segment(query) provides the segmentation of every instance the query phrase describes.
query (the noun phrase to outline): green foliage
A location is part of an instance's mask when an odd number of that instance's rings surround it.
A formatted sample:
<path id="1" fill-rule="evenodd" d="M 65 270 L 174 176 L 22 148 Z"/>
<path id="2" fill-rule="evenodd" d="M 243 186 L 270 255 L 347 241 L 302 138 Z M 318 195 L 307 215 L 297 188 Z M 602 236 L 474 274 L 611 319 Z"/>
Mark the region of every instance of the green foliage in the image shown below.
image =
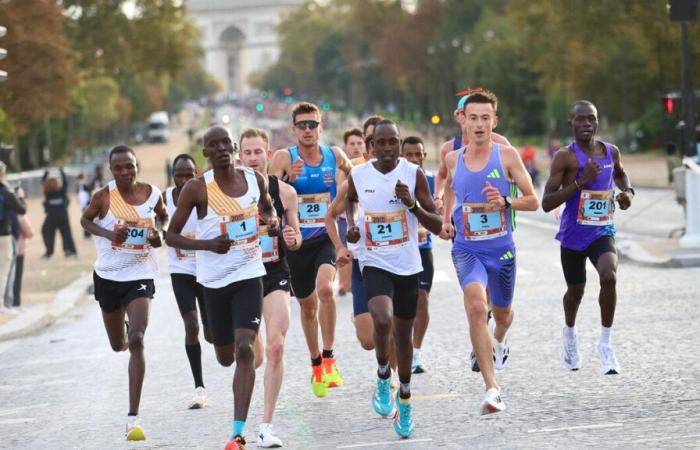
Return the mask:
<path id="1" fill-rule="evenodd" d="M 90 129 L 103 130 L 112 125 L 118 118 L 118 113 L 116 106 L 119 94 L 119 88 L 115 80 L 109 77 L 102 76 L 85 80 L 79 86 L 76 93 L 76 101 L 80 110 L 80 120 L 83 126 Z"/>

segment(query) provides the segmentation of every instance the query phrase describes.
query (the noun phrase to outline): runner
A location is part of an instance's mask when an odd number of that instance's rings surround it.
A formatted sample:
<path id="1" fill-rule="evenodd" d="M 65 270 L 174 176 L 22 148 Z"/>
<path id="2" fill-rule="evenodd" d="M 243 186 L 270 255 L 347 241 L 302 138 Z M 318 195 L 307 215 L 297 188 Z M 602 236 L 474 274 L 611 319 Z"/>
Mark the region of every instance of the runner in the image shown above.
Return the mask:
<path id="1" fill-rule="evenodd" d="M 373 134 L 376 124 L 385 119 L 380 115 L 372 115 L 367 117 L 363 123 L 363 127 L 362 129 L 364 138 L 374 135 Z"/>
<path id="2" fill-rule="evenodd" d="M 425 176 L 417 166 L 399 158 L 401 140 L 397 125 L 389 120 L 382 120 L 376 126 L 374 132 L 375 161 L 355 167 L 349 176 L 346 209 L 349 242 L 361 242 L 359 256 L 369 309 L 374 325 L 374 340 L 378 369 L 377 388 L 372 399 L 373 410 L 384 417 L 395 411 L 393 425 L 395 432 L 402 437 L 410 437 L 414 431 L 410 390 L 413 326 L 418 298 L 418 274 L 422 271 L 418 239 L 418 222 L 435 233 L 440 231 L 440 219 L 436 212 Z M 395 401 L 391 393 L 391 372 L 389 362 L 389 350 L 392 325 L 395 338 L 400 385 Z M 357 203 L 360 207 L 359 228 L 354 220 Z"/>
<path id="3" fill-rule="evenodd" d="M 321 113 L 315 105 L 308 103 L 299 103 L 292 111 L 293 129 L 298 145 L 274 153 L 270 170 L 271 174 L 290 183 L 298 193 L 300 227 L 304 242 L 299 250 L 288 255 L 290 267 L 292 288 L 301 308 L 301 320 L 311 359 L 312 370 L 311 383 L 312 392 L 318 397 L 327 397 L 329 387 L 343 386 L 343 380 L 336 367 L 333 347 L 335 338 L 336 308 L 333 290 L 333 282 L 335 275 L 335 252 L 326 230 L 324 219 L 328 208 L 335 195 L 339 177 L 347 175 L 352 167 L 350 161 L 340 148 L 318 145 L 321 129 Z M 320 324 L 323 347 L 322 354 L 318 340 L 318 330 Z"/>
<path id="4" fill-rule="evenodd" d="M 418 231 L 421 259 L 423 270 L 419 275 L 418 301 L 413 336 L 413 352 L 412 373 L 417 374 L 424 373 L 425 369 L 421 362 L 421 348 L 429 322 L 429 308 L 428 301 L 433 279 L 434 271 L 432 249 L 432 236 L 424 227 L 419 226 Z M 409 136 L 402 141 L 401 154 L 405 159 L 421 168 L 427 179 L 431 195 L 433 195 L 435 175 L 422 167 L 426 154 L 424 142 L 419 136 Z"/>
<path id="5" fill-rule="evenodd" d="M 198 409 L 207 406 L 207 395 L 203 381 L 201 357 L 201 348 L 198 337 L 199 333 L 199 319 L 197 313 L 198 305 L 203 327 L 203 333 L 206 341 L 212 343 L 211 337 L 207 322 L 202 287 L 196 280 L 195 252 L 191 251 L 168 247 L 168 266 L 174 293 L 177 304 L 185 326 L 185 348 L 195 383 L 195 394 L 188 404 L 189 409 Z M 197 171 L 195 160 L 188 154 L 180 154 L 174 159 L 173 168 L 173 178 L 175 186 L 167 189 L 163 195 L 163 199 L 169 216 L 172 217 L 175 211 L 178 197 L 186 182 L 195 177 Z M 192 211 L 182 231 L 183 235 L 193 238 L 195 234 L 197 222 L 196 212 Z"/>
<path id="6" fill-rule="evenodd" d="M 465 104 L 465 121 L 469 144 L 461 149 L 446 156 L 447 180 L 441 238 L 455 237 L 452 253 L 452 257 L 464 296 L 464 304 L 467 315 L 471 340 L 487 391 L 480 407 L 481 415 L 505 410 L 493 367 L 499 371 L 505 369 L 510 354 L 506 336 L 513 319 L 512 304 L 516 271 L 515 248 L 512 236 L 514 210 L 535 211 L 539 203 L 529 176 L 516 149 L 493 142 L 491 132 L 498 122 L 496 95 L 484 90 L 470 95 Z M 486 289 L 490 292 L 494 326 L 491 331 L 487 324 L 488 307 Z M 521 198 L 514 198 L 515 186 L 524 194 Z"/>
<path id="7" fill-rule="evenodd" d="M 114 180 L 105 187 L 96 192 L 81 218 L 81 226 L 95 237 L 97 256 L 93 275 L 95 299 L 99 302 L 105 327 L 112 348 L 116 353 L 129 349 L 129 409 L 125 430 L 126 440 L 145 440 L 145 434 L 139 423 L 138 414 L 145 371 L 144 336 L 148 322 L 150 301 L 155 293 L 154 279 L 159 274 L 152 249 L 162 245 L 158 229 L 169 218 L 163 204 L 160 190 L 155 186 L 137 181 L 138 169 L 135 153 L 130 147 L 119 145 L 111 149 L 108 160 Z M 125 324 L 125 313 L 129 322 Z"/>
<path id="8" fill-rule="evenodd" d="M 598 272 L 600 281 L 599 303 L 601 311 L 601 336 L 596 348 L 602 374 L 617 374 L 621 371 L 611 343 L 611 333 L 617 300 L 616 285 L 617 256 L 615 246 L 615 229 L 613 218 L 616 200 L 621 210 L 629 209 L 635 193 L 621 162 L 620 150 L 615 146 L 595 139 L 598 124 L 597 109 L 592 103 L 582 100 L 575 103 L 570 112 L 569 123 L 573 130 L 575 141 L 559 150 L 554 156 L 542 203 L 543 209 L 548 212 L 566 203 L 556 238 L 561 243 L 561 261 L 567 288 L 563 301 L 565 320 L 563 331 L 563 358 L 565 366 L 571 370 L 578 370 L 581 365 L 575 321 L 586 283 L 586 259 L 589 259 Z M 615 185 L 622 191 L 613 198 Z"/>
<path id="9" fill-rule="evenodd" d="M 286 258 L 286 250 L 296 250 L 300 247 L 302 240 L 299 230 L 297 212 L 297 195 L 292 187 L 273 176 L 268 176 L 269 191 L 277 216 L 285 220 L 281 238 L 268 236 L 265 225 L 260 227 L 260 240 L 266 274 L 263 278 L 264 287 L 262 309 L 266 332 L 267 364 L 264 376 L 264 414 L 259 429 L 257 446 L 266 448 L 283 446 L 282 441 L 274 435 L 272 421 L 283 378 L 283 360 L 285 340 L 291 317 L 289 270 Z M 251 128 L 243 131 L 240 137 L 240 163 L 267 176 L 268 160 L 272 155 L 269 145 L 269 138 L 264 130 Z M 256 359 L 256 368 L 262 364 L 264 349 L 262 339 L 256 339 L 255 345 Z"/>
<path id="10" fill-rule="evenodd" d="M 196 250 L 197 281 L 203 286 L 206 309 L 217 359 L 221 365 L 227 367 L 233 364 L 235 355 L 236 366 L 233 379 L 234 417 L 230 439 L 225 448 L 230 450 L 245 449 L 244 429 L 255 381 L 254 356 L 253 346 L 259 328 L 263 293 L 262 277 L 265 273 L 258 235 L 258 213 L 268 227 L 268 233 L 274 237 L 278 231 L 278 219 L 267 191 L 267 179 L 249 168 L 237 169 L 232 166 L 234 147 L 227 130 L 219 126 L 208 128 L 203 137 L 204 153 L 213 169 L 188 182 L 180 194 L 167 236 L 168 245 L 181 249 Z M 182 231 L 191 213 L 196 207 L 198 220 L 195 239 L 186 237 Z"/>

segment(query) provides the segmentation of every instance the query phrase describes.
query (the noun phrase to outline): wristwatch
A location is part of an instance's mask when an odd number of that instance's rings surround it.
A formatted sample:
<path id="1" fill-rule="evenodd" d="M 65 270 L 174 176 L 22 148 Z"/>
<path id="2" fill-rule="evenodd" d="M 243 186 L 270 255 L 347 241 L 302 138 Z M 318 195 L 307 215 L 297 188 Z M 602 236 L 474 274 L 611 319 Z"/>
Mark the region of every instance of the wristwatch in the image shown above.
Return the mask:
<path id="1" fill-rule="evenodd" d="M 503 198 L 505 203 L 504 208 L 510 208 L 512 204 L 512 198 L 509 196 L 505 196 L 504 194 Z"/>
<path id="2" fill-rule="evenodd" d="M 625 192 L 631 192 L 634 197 L 636 194 L 634 188 L 630 187 L 627 188 L 622 191 Z"/>

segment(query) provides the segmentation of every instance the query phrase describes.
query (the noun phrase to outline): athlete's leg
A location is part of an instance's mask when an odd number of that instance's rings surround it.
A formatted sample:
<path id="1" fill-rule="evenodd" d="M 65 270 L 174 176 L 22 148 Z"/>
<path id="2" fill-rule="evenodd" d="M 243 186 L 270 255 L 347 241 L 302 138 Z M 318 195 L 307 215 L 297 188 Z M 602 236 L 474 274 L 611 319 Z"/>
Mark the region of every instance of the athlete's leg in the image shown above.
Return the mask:
<path id="1" fill-rule="evenodd" d="M 254 366 L 256 370 L 263 364 L 264 360 L 265 347 L 262 341 L 261 335 L 259 339 L 255 339 L 254 346 Z"/>
<path id="2" fill-rule="evenodd" d="M 596 268 L 598 272 L 600 280 L 600 286 L 599 301 L 602 326 L 608 328 L 612 327 L 615 313 L 617 296 L 616 293 L 616 274 L 618 259 L 616 254 L 612 252 L 606 252 L 599 256 L 597 261 Z"/>
<path id="3" fill-rule="evenodd" d="M 323 350 L 332 350 L 334 346 L 336 319 L 336 305 L 332 286 L 336 271 L 335 265 L 327 264 L 322 264 L 318 269 L 316 279 L 316 290 L 319 300 L 319 312 L 318 321 L 320 325 L 323 345 Z"/>
<path id="4" fill-rule="evenodd" d="M 321 354 L 319 346 L 318 335 L 319 322 L 317 317 L 318 311 L 318 299 L 314 290 L 309 296 L 302 298 L 298 298 L 300 309 L 301 322 L 307 345 L 310 355 L 312 359 L 320 358 Z"/>
<path id="5" fill-rule="evenodd" d="M 418 294 L 418 301 L 415 321 L 413 331 L 413 345 L 416 349 L 420 349 L 429 324 L 429 311 L 428 306 L 429 296 L 429 292 L 424 289 L 419 289 Z"/>
<path id="6" fill-rule="evenodd" d="M 124 320 L 126 311 L 124 307 L 120 307 L 116 310 L 111 312 L 106 312 L 102 311 L 102 315 L 104 324 L 111 347 L 113 351 L 118 352 L 126 351 L 128 348 L 128 343 L 125 328 L 125 324 Z"/>
<path id="7" fill-rule="evenodd" d="M 487 390 L 491 388 L 498 388 L 495 376 L 493 361 L 493 345 L 487 325 L 487 318 L 488 308 L 486 300 L 486 291 L 484 285 L 478 282 L 471 282 L 464 287 L 464 304 L 469 324 L 469 332 L 472 343 L 482 375 L 486 385 Z"/>
<path id="8" fill-rule="evenodd" d="M 129 413 L 134 415 L 138 413 L 145 371 L 144 340 L 145 331 L 148 323 L 149 313 L 149 298 L 138 298 L 133 300 L 127 305 L 126 310 L 129 319 L 128 346 L 130 354 L 129 365 Z"/>
<path id="9" fill-rule="evenodd" d="M 254 330 L 246 328 L 237 328 L 235 331 L 235 343 L 236 365 L 233 380 L 234 408 L 234 420 L 239 421 L 246 421 L 255 381 L 254 354 L 253 345 L 257 334 Z"/>
<path id="10" fill-rule="evenodd" d="M 263 301 L 263 314 L 266 326 L 267 358 L 267 364 L 264 376 L 264 406 L 263 423 L 271 423 L 281 387 L 283 376 L 283 359 L 285 339 L 289 326 L 291 313 L 289 291 L 277 290 L 268 294 Z"/>
<path id="11" fill-rule="evenodd" d="M 586 271 L 585 267 L 586 261 L 586 253 L 572 250 L 561 247 L 561 263 L 567 285 L 567 290 L 563 298 L 563 302 L 566 326 L 572 328 L 575 326 L 577 314 L 584 292 L 586 281 Z"/>
<path id="12" fill-rule="evenodd" d="M 413 344 L 412 339 L 414 319 L 403 319 L 393 316 L 393 333 L 396 351 L 397 369 L 401 385 L 408 385 L 411 379 L 413 352 Z M 410 398 L 410 389 L 407 393 L 400 389 L 399 393 L 401 398 Z"/>
<path id="13" fill-rule="evenodd" d="M 369 299 L 369 309 L 373 325 L 373 338 L 377 362 L 380 367 L 386 367 L 389 365 L 390 345 L 390 335 L 392 331 L 392 318 L 393 314 L 391 297 L 384 295 L 378 295 Z M 387 378 L 390 373 L 378 374 L 383 378 Z"/>
<path id="14" fill-rule="evenodd" d="M 356 336 L 361 345 L 364 350 L 374 350 L 374 327 L 371 313 L 367 312 L 365 313 L 359 314 L 354 317 L 354 323 L 356 330 Z"/>
<path id="15" fill-rule="evenodd" d="M 203 335 L 206 341 L 211 344 L 213 341 L 212 335 L 209 326 L 207 313 L 206 306 L 204 299 L 204 295 L 203 288 L 198 282 L 196 285 L 196 291 L 197 303 L 199 310 L 202 327 Z"/>

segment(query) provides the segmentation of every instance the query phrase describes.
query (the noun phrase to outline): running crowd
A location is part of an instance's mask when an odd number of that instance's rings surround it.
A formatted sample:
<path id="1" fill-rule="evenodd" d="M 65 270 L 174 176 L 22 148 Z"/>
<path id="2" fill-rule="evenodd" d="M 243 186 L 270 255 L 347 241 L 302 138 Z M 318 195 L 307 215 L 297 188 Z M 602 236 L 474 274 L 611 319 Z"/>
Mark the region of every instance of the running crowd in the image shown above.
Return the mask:
<path id="1" fill-rule="evenodd" d="M 344 135 L 346 149 L 319 145 L 323 115 L 313 103 L 299 103 L 292 111 L 292 128 L 298 144 L 272 153 L 265 130 L 246 129 L 235 144 L 226 128 L 213 125 L 203 136 L 203 151 L 211 168 L 200 176 L 193 157 L 183 153 L 173 160 L 173 186 L 162 193 L 156 186 L 139 181 L 135 151 L 124 145 L 113 147 L 108 158 L 114 180 L 95 194 L 80 220 L 85 230 L 96 237 L 95 292 L 112 350 L 129 352 L 129 409 L 126 425 L 126 440 L 146 439 L 138 417 L 145 367 L 144 342 L 157 268 L 153 249 L 166 243 L 173 290 L 185 327 L 185 349 L 196 387 L 189 408 L 206 407 L 199 337 L 200 318 L 205 340 L 213 344 L 218 362 L 224 367 L 236 363 L 233 378 L 233 419 L 227 449 L 245 449 L 245 427 L 257 369 L 267 357 L 264 379 L 264 411 L 256 441 L 259 447 L 282 447 L 282 440 L 273 433 L 273 415 L 282 384 L 285 337 L 290 324 L 290 295 L 297 297 L 311 365 L 310 385 L 313 396 L 324 397 L 345 383 L 336 365 L 335 340 L 336 312 L 333 284 L 338 269 L 344 289 L 352 292 L 356 335 L 362 347 L 377 354 L 376 388 L 370 402 L 375 413 L 392 419 L 393 430 L 404 439 L 415 433 L 411 396 L 411 375 L 424 372 L 419 353 L 429 323 L 428 302 L 433 277 L 432 238 L 452 240 L 452 259 L 463 296 L 472 348 L 471 368 L 483 376 L 486 392 L 478 408 L 482 415 L 506 410 L 495 373 L 505 370 L 509 359 L 508 330 L 512 323 L 517 254 L 513 239 L 517 211 L 534 211 L 541 205 L 521 156 L 504 137 L 492 131 L 498 123 L 496 95 L 479 89 L 462 95 L 454 114 L 462 132 L 441 147 L 438 174 L 424 170 L 425 146 L 419 136 L 401 137 L 397 123 L 374 115 Z M 601 335 L 597 348 L 603 375 L 621 371 L 610 340 L 616 302 L 615 208 L 628 209 L 635 196 L 615 146 L 596 139 L 597 111 L 592 103 L 580 100 L 573 105 L 569 119 L 575 140 L 556 152 L 541 204 L 546 212 L 566 204 L 560 223 L 561 264 L 568 289 L 564 295 L 563 362 L 570 371 L 581 367 L 575 321 L 586 283 L 586 259 L 590 260 L 600 276 Z M 256 338 L 262 321 L 266 324 L 265 343 Z"/>

